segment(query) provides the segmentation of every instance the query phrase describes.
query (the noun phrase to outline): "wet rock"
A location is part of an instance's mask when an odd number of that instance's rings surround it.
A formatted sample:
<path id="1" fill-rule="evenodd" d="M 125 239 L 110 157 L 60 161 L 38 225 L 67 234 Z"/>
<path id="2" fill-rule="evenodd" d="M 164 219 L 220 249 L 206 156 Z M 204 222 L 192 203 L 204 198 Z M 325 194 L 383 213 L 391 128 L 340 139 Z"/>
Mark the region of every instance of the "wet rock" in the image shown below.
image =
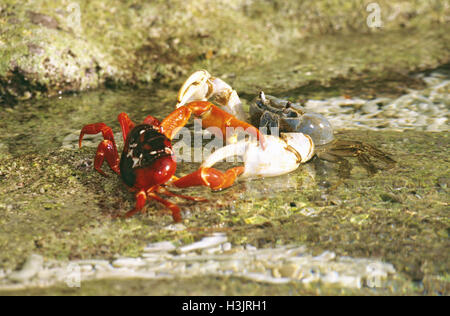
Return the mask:
<path id="1" fill-rule="evenodd" d="M 221 244 L 227 241 L 227 237 L 225 235 L 221 234 L 215 234 L 215 235 L 208 237 L 203 238 L 198 242 L 193 243 L 179 248 L 180 253 L 184 253 L 192 251 L 201 249 L 210 248 Z"/>
<path id="2" fill-rule="evenodd" d="M 42 256 L 35 254 L 31 254 L 28 258 L 21 269 L 22 270 L 16 271 L 14 272 L 9 275 L 8 276 L 9 279 L 16 282 L 24 282 L 29 280 L 35 276 L 42 268 L 44 262 L 44 258 Z"/>
<path id="3" fill-rule="evenodd" d="M 145 279 L 186 277 L 211 275 L 236 276 L 245 278 L 257 282 L 280 284 L 291 282 L 300 282 L 304 283 L 319 282 L 340 285 L 346 287 L 360 288 L 363 284 L 375 288 L 384 286 L 386 279 L 395 272 L 394 267 L 390 264 L 371 259 L 343 257 L 337 257 L 332 251 L 326 251 L 317 256 L 312 256 L 304 246 L 298 247 L 286 246 L 262 249 L 254 247 L 235 247 L 233 251 L 224 252 L 220 250 L 209 254 L 204 252 L 200 255 L 192 250 L 201 249 L 213 249 L 212 245 L 221 246 L 226 239 L 220 233 L 204 238 L 198 242 L 188 245 L 178 255 L 170 255 L 164 251 L 145 253 L 142 257 L 134 258 L 123 257 L 115 260 L 111 263 L 101 260 L 79 260 L 68 263 L 53 261 L 43 266 L 43 258 L 39 256 L 31 256 L 21 271 L 10 273 L 8 279 L 11 283 L 0 281 L 0 288 L 16 288 L 34 286 L 46 286 L 59 282 L 67 282 L 67 273 L 76 273 L 77 278 L 84 281 L 88 280 L 109 278 L 118 279 L 140 278 Z M 164 243 L 155 243 L 151 250 L 166 248 Z"/>
<path id="4" fill-rule="evenodd" d="M 284 265 L 278 270 L 281 277 L 293 278 L 296 279 L 298 275 L 299 271 L 299 267 L 296 265 L 291 263 L 289 264 Z"/>
<path id="5" fill-rule="evenodd" d="M 147 265 L 145 264 L 147 263 L 140 258 L 120 258 L 112 262 L 113 267 L 118 268 L 124 267 L 129 268 L 134 268 L 143 266 Z"/>
<path id="6" fill-rule="evenodd" d="M 44 14 L 38 12 L 28 11 L 28 15 L 30 20 L 33 24 L 42 25 L 48 28 L 53 29 L 57 29 L 59 28 L 59 24 L 57 20 L 54 17 Z"/>
<path id="7" fill-rule="evenodd" d="M 173 244 L 172 242 L 166 241 L 161 241 L 163 242 L 159 242 L 147 245 L 147 247 L 143 249 L 145 253 L 164 252 L 169 252 L 175 250 L 176 248 Z"/>
<path id="8" fill-rule="evenodd" d="M 17 90 L 8 80 L 19 81 L 21 77 L 12 71 L 16 68 L 30 84 L 28 88 L 32 98 L 43 94 L 57 95 L 58 91 L 79 91 L 104 86 L 117 86 L 123 84 L 149 84 L 153 82 L 171 82 L 187 72 L 196 58 L 213 60 L 216 65 L 227 64 L 228 77 L 241 77 L 235 73 L 254 63 L 255 67 L 279 59 L 279 46 L 295 42 L 306 35 L 313 37 L 329 34 L 345 34 L 363 29 L 369 32 L 365 19 L 361 17 L 361 5 L 359 0 L 352 0 L 344 7 L 337 1 L 328 2 L 318 1 L 303 3 L 293 0 L 275 1 L 273 6 L 245 0 L 210 2 L 203 0 L 195 2 L 176 1 L 169 3 L 138 0 L 132 7 L 126 3 L 115 3 L 114 9 L 108 10 L 109 1 L 99 0 L 88 6 L 80 6 L 75 2 L 23 2 L 12 0 L 2 6 L 2 15 L 7 26 L 3 28 L 0 37 L 0 48 L 7 53 L 0 63 L 0 90 Z M 399 67 L 409 70 L 419 67 L 423 68 L 445 59 L 441 53 L 442 47 L 428 37 L 426 58 L 409 59 L 404 53 L 402 45 L 390 47 L 388 58 L 384 56 L 384 50 L 377 50 L 360 60 L 344 63 L 345 58 L 321 59 L 317 64 L 328 78 L 346 79 L 339 73 L 346 73 L 349 68 L 353 74 L 365 69 L 369 66 L 379 69 Z M 383 30 L 397 30 L 401 24 L 425 30 L 446 20 L 446 11 L 424 8 L 422 4 L 406 5 L 382 0 L 383 14 L 405 17 L 384 21 Z M 312 53 L 313 57 L 331 55 L 337 49 L 320 44 L 320 54 Z M 355 103 L 350 105 L 343 97 L 334 104 L 345 109 L 358 108 L 362 105 Z M 319 72 L 308 69 L 303 77 L 288 81 L 308 80 Z M 9 95 L 1 103 L 17 102 L 18 91 Z M 230 56 L 243 62 L 233 65 L 226 62 Z M 197 12 L 196 23 L 188 23 L 193 11 Z M 288 65 L 285 72 L 302 73 Z M 277 27 L 266 23 L 277 20 Z M 22 49 L 30 46 L 30 55 Z M 304 67 L 305 57 L 298 61 Z M 415 53 L 423 54 L 420 46 Z M 211 47 L 223 47 L 219 50 L 211 50 Z M 263 28 L 267 31 L 263 34 L 259 31 Z M 317 49 L 315 43 L 310 51 Z M 410 45 L 413 49 L 421 45 Z M 407 37 L 415 37 L 414 32 Z M 222 23 L 225 19 L 231 23 Z M 208 36 L 208 43 L 203 39 Z M 446 38 L 439 38 L 442 43 Z"/>
<path id="9" fill-rule="evenodd" d="M 180 223 L 175 223 L 177 224 L 169 224 L 168 226 L 164 227 L 165 230 L 172 231 L 182 231 L 186 229 L 186 225 L 185 227 L 184 225 Z"/>

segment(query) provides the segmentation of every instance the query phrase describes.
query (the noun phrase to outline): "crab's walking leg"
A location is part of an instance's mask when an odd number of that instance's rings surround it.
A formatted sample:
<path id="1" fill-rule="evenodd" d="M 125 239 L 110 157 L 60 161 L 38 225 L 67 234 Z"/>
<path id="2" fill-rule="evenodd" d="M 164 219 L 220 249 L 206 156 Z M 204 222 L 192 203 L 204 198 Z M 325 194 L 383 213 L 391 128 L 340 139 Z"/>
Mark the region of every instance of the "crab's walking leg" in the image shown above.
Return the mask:
<path id="1" fill-rule="evenodd" d="M 134 215 L 140 211 L 141 211 L 142 213 L 148 199 L 152 199 L 162 204 L 171 210 L 173 218 L 175 222 L 179 222 L 182 220 L 180 208 L 175 204 L 163 199 L 153 192 L 154 188 L 152 188 L 146 192 L 145 190 L 141 190 L 137 193 L 135 197 L 136 199 L 136 203 L 135 207 L 124 215 L 125 218 L 128 218 Z"/>
<path id="2" fill-rule="evenodd" d="M 110 140 L 115 146 L 115 143 L 113 133 L 111 128 L 105 124 L 103 123 L 96 123 L 92 124 L 89 124 L 84 126 L 81 131 L 80 133 L 79 140 L 79 146 L 81 149 L 82 140 L 85 134 L 97 134 L 101 132 L 105 140 Z"/>
<path id="3" fill-rule="evenodd" d="M 134 208 L 126 213 L 126 214 L 123 216 L 127 218 L 132 216 L 143 209 L 146 203 L 147 199 L 147 195 L 145 191 L 146 190 L 140 190 L 135 196 L 136 200 L 136 204 Z"/>
<path id="4" fill-rule="evenodd" d="M 124 143 L 130 130 L 132 130 L 135 126 L 135 124 L 134 124 L 126 113 L 123 112 L 118 115 L 118 120 L 122 130 L 122 132 Z"/>
<path id="5" fill-rule="evenodd" d="M 115 145 L 112 141 L 108 140 L 103 140 L 98 146 L 96 155 L 94 161 L 94 167 L 101 175 L 108 176 L 100 169 L 105 159 L 112 170 L 118 174 L 120 174 L 119 161 L 118 153 Z"/>
<path id="6" fill-rule="evenodd" d="M 108 163 L 111 169 L 118 174 L 120 174 L 119 163 L 119 158 L 117 148 L 115 143 L 113 134 L 112 129 L 103 123 L 93 123 L 95 124 L 90 124 L 83 127 L 80 133 L 79 140 L 79 147 L 81 147 L 83 136 L 86 134 L 96 134 L 102 132 L 104 140 L 98 145 L 96 155 L 94 161 L 94 168 L 101 174 L 105 176 L 107 175 L 100 169 L 105 159 Z"/>
<path id="7" fill-rule="evenodd" d="M 187 122 L 192 114 L 202 119 L 202 128 L 217 127 L 221 130 L 221 135 L 217 135 L 225 139 L 227 135 L 227 128 L 241 128 L 248 133 L 256 137 L 260 142 L 264 149 L 265 147 L 265 140 L 263 134 L 255 127 L 238 119 L 232 115 L 207 101 L 195 101 L 180 107 L 174 111 L 167 117 L 163 121 L 161 124 L 161 131 L 171 140 L 176 134 Z"/>
<path id="8" fill-rule="evenodd" d="M 167 188 L 160 186 L 158 190 L 158 193 L 173 197 L 177 197 L 185 199 L 194 201 L 201 202 L 207 201 L 207 199 L 198 197 L 194 197 L 177 194 L 174 193 L 168 190 Z"/>
<path id="9" fill-rule="evenodd" d="M 168 208 L 172 211 L 172 216 L 174 221 L 177 222 L 181 222 L 182 218 L 181 215 L 181 211 L 179 207 L 175 204 L 163 199 L 153 192 L 147 192 L 147 197 L 151 199 L 153 199 L 159 202 Z"/>
<path id="10" fill-rule="evenodd" d="M 234 182 L 237 177 L 244 172 L 244 167 L 240 166 L 241 167 L 235 167 L 228 170 L 224 173 L 216 169 L 212 168 L 201 167 L 196 171 L 179 179 L 172 182 L 173 185 L 180 188 L 184 188 L 194 186 L 209 186 L 212 190 L 217 191 L 230 187 Z"/>

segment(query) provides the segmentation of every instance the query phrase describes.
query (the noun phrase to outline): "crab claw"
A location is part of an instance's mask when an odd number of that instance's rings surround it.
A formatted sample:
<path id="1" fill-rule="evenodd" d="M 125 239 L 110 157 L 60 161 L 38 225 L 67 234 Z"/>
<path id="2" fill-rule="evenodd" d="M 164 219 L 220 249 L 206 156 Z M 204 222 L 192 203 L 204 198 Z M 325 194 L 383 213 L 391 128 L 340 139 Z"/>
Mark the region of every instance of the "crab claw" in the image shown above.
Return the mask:
<path id="1" fill-rule="evenodd" d="M 212 88 L 208 81 L 212 76 L 205 70 L 200 70 L 192 74 L 183 84 L 178 93 L 176 107 L 178 108 L 184 105 L 188 102 L 194 100 L 206 100 L 210 96 Z"/>
<path id="2" fill-rule="evenodd" d="M 237 129 L 239 128 L 258 139 L 263 149 L 265 149 L 265 139 L 263 134 L 254 126 L 238 119 L 234 116 L 216 106 L 210 102 L 206 101 L 194 101 L 180 107 L 174 111 L 167 117 L 163 121 L 160 126 L 161 132 L 165 134 L 170 140 L 174 137 L 181 127 L 183 127 L 187 122 L 192 114 L 201 119 L 203 128 L 213 127 L 217 127 L 216 136 L 226 139 L 230 137 L 234 139 L 236 138 Z M 230 133 L 229 128 L 233 128 L 236 130 L 230 130 L 234 133 Z"/>

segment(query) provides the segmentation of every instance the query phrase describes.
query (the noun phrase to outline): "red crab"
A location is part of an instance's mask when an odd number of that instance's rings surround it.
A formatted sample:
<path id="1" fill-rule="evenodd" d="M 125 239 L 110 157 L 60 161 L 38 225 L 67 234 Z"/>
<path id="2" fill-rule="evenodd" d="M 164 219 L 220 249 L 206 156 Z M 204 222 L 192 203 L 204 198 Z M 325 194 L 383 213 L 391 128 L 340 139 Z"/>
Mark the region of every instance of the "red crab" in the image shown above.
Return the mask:
<path id="1" fill-rule="evenodd" d="M 123 181 L 132 191 L 136 192 L 136 206 L 124 215 L 129 217 L 142 210 L 142 212 L 148 198 L 161 203 L 171 210 L 174 221 L 181 221 L 180 207 L 162 198 L 158 194 L 174 196 L 196 201 L 205 201 L 205 199 L 178 195 L 169 191 L 165 186 L 170 180 L 170 184 L 180 188 L 203 185 L 209 187 L 213 190 L 220 190 L 231 186 L 236 178 L 244 171 L 243 167 L 231 168 L 224 173 L 213 168 L 200 168 L 196 171 L 181 178 L 175 177 L 176 163 L 172 148 L 171 141 L 176 134 L 187 122 L 192 114 L 202 119 L 202 126 L 206 128 L 212 126 L 219 127 L 225 136 L 227 127 L 242 128 L 259 139 L 264 147 L 264 136 L 253 126 L 236 118 L 207 101 L 196 101 L 180 107 L 174 111 L 161 122 L 149 114 L 141 124 L 136 126 L 125 113 L 120 113 L 118 117 L 124 140 L 124 147 L 120 160 L 114 138 L 112 129 L 103 123 L 96 123 L 87 125 L 82 128 L 79 138 L 79 148 L 85 134 L 93 134 L 102 133 L 104 139 L 98 146 L 94 162 L 94 168 L 101 174 L 106 176 L 101 167 L 105 159 L 113 171 L 120 175 Z"/>

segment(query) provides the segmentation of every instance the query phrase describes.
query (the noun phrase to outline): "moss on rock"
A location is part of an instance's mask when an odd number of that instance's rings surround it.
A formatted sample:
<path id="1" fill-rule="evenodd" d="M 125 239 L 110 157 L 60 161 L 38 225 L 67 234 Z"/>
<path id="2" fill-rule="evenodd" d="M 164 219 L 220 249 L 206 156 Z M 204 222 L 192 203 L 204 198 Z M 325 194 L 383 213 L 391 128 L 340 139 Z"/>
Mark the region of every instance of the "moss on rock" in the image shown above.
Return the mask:
<path id="1" fill-rule="evenodd" d="M 248 1 L 244 0 L 222 1 L 186 1 L 178 0 L 149 2 L 141 0 L 129 1 L 109 0 L 93 1 L 83 0 L 77 1 L 67 0 L 55 2 L 50 0 L 36 1 L 5 0 L 0 5 L 0 103 L 11 105 L 20 100 L 42 95 L 53 95 L 68 91 L 79 91 L 105 86 L 148 84 L 156 81 L 168 83 L 196 67 L 221 68 L 230 73 L 248 66 L 271 64 L 283 57 L 282 52 L 291 47 L 302 46 L 304 38 L 338 34 L 387 34 L 406 28 L 410 34 L 420 30 L 419 38 L 430 43 L 424 44 L 430 55 L 428 59 L 412 60 L 398 47 L 392 51 L 404 64 L 404 70 L 434 66 L 443 60 L 448 60 L 448 54 L 440 55 L 449 41 L 442 37 L 440 42 L 427 38 L 425 30 L 444 23 L 449 9 L 445 1 L 435 1 L 431 3 L 420 1 L 378 1 L 383 24 L 380 29 L 368 28 L 366 20 L 369 13 L 365 3 L 356 0 L 348 1 Z M 344 60 L 344 70 L 360 67 Z M 382 63 L 395 64 L 383 57 Z M 444 31 L 440 37 L 449 36 Z"/>

